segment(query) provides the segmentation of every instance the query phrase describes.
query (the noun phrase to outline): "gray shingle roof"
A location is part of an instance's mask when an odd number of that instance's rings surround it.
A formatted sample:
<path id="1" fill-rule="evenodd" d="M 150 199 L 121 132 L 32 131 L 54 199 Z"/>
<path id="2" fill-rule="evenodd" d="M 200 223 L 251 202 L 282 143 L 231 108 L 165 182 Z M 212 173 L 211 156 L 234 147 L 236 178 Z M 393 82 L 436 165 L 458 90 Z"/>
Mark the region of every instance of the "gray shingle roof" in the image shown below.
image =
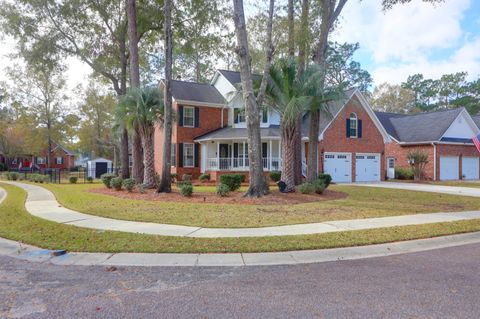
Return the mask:
<path id="1" fill-rule="evenodd" d="M 444 133 L 450 126 L 455 119 L 463 110 L 463 108 L 456 108 L 458 109 L 417 114 L 413 115 L 407 115 L 391 113 L 375 112 L 379 120 L 390 135 L 401 142 L 416 142 L 439 141 Z"/>
<path id="2" fill-rule="evenodd" d="M 176 80 L 171 80 L 171 86 L 172 96 L 177 100 L 182 100 L 215 104 L 226 104 L 226 102 L 222 95 L 218 91 L 213 85 L 201 83 L 180 81 Z"/>
<path id="3" fill-rule="evenodd" d="M 236 71 L 224 70 L 218 70 L 231 84 L 235 86 L 236 84 L 241 83 L 241 81 L 240 72 Z M 256 74 L 252 74 L 252 80 L 255 81 L 261 81 L 262 77 L 261 75 Z"/>
<path id="4" fill-rule="evenodd" d="M 247 139 L 248 137 L 247 128 L 242 128 L 224 127 L 226 128 L 219 129 L 209 133 L 199 136 L 194 139 L 197 141 L 204 140 L 227 139 Z M 261 128 L 260 130 L 262 138 L 280 138 L 280 131 L 278 126 L 271 126 L 267 128 Z"/>

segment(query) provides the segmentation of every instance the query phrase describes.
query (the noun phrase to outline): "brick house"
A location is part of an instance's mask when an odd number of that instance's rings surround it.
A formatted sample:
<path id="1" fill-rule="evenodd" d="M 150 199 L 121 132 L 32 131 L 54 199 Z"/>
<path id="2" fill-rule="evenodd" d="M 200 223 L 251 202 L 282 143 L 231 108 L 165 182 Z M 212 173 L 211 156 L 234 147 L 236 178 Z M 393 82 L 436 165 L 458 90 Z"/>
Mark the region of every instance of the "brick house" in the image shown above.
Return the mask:
<path id="1" fill-rule="evenodd" d="M 38 155 L 24 155 L 18 156 L 13 159 L 9 161 L 8 165 L 10 170 L 26 170 L 37 169 L 39 170 L 48 168 L 47 158 L 48 150 L 46 149 Z M 53 169 L 72 169 L 75 165 L 75 154 L 70 151 L 58 143 L 52 141 L 52 149 L 50 158 L 52 162 L 50 167 Z"/>
<path id="2" fill-rule="evenodd" d="M 447 111 L 410 115 L 374 112 L 360 91 L 353 89 L 346 92 L 343 100 L 328 103 L 328 114 L 320 116 L 320 133 L 315 145 L 318 149 L 318 171 L 329 173 L 335 182 L 370 182 L 393 178 L 395 167 L 409 167 L 405 157 L 412 148 L 422 148 L 428 153 L 431 161 L 427 166 L 427 178 L 436 180 L 440 179 L 479 178 L 479 155 L 470 138 L 480 130 L 464 108 Z M 219 175 L 234 172 L 243 172 L 248 175 L 249 164 L 248 155 L 248 142 L 243 99 L 238 87 L 241 81 L 239 72 L 218 70 L 209 84 L 179 81 L 172 81 L 173 108 L 176 119 L 173 124 L 172 141 L 172 172 L 179 175 L 192 174 L 194 179 L 203 173 L 210 173 L 212 180 L 218 180 Z M 263 165 L 265 172 L 282 170 L 280 130 L 280 115 L 273 110 L 265 108 L 261 115 L 261 134 Z M 309 146 L 308 135 L 309 113 L 303 117 L 302 135 L 303 175 L 306 171 L 306 158 Z M 155 159 L 156 171 L 160 173 L 162 153 L 162 128 L 158 126 L 155 133 Z"/>

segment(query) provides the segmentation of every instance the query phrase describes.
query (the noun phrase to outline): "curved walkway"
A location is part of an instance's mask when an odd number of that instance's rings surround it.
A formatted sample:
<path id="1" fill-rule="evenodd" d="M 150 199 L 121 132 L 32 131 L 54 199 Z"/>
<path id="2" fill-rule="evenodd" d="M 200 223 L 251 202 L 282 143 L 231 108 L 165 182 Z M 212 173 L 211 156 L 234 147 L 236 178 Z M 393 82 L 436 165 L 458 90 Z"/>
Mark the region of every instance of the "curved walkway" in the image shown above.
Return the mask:
<path id="1" fill-rule="evenodd" d="M 27 191 L 26 210 L 33 215 L 50 221 L 93 229 L 166 236 L 205 238 L 236 237 L 259 237 L 315 234 L 379 228 L 413 225 L 476 219 L 480 217 L 480 211 L 459 212 L 451 213 L 438 213 L 407 215 L 388 217 L 333 221 L 305 224 L 255 228 L 209 228 L 130 221 L 112 219 L 81 213 L 62 207 L 57 201 L 53 193 L 42 187 L 34 185 L 15 182 L 6 182 L 22 188 Z"/>

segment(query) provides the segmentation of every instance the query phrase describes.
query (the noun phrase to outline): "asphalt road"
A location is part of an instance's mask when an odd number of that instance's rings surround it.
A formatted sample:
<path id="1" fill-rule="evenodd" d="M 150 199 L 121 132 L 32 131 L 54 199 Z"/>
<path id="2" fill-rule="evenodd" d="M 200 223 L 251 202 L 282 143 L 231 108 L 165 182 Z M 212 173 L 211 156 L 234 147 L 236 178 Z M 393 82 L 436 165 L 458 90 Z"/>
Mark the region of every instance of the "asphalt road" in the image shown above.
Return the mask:
<path id="1" fill-rule="evenodd" d="M 230 318 L 480 318 L 480 244 L 470 245 L 405 255 L 350 261 L 343 261 L 306 265 L 262 267 L 220 268 L 157 268 L 121 267 L 114 271 L 109 271 L 104 267 L 59 266 L 25 262 L 0 256 L 0 318 Z"/>

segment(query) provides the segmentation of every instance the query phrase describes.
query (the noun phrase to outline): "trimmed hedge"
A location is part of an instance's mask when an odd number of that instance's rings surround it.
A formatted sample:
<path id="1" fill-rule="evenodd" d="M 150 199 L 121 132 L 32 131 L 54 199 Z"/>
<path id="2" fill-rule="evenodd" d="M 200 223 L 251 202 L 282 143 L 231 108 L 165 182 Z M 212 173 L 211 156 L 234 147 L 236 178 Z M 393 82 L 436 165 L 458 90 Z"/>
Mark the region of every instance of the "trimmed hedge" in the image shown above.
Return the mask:
<path id="1" fill-rule="evenodd" d="M 132 178 L 128 178 L 124 180 L 122 184 L 125 189 L 129 192 L 132 192 L 134 188 L 136 183 L 134 179 Z"/>
<path id="2" fill-rule="evenodd" d="M 280 181 L 281 177 L 281 172 L 279 171 L 271 171 L 269 174 L 270 180 L 274 182 L 276 182 Z"/>
<path id="3" fill-rule="evenodd" d="M 230 191 L 230 187 L 224 184 L 219 184 L 216 189 L 216 193 L 221 197 L 227 197 Z"/>
<path id="4" fill-rule="evenodd" d="M 123 179 L 120 177 L 116 177 L 111 179 L 110 184 L 111 188 L 113 188 L 118 191 L 120 191 L 122 189 Z"/>
<path id="5" fill-rule="evenodd" d="M 69 183 L 72 184 L 76 184 L 78 180 L 78 177 L 76 176 L 70 176 L 69 179 Z"/>
<path id="6" fill-rule="evenodd" d="M 300 193 L 305 194 L 311 194 L 315 192 L 316 188 L 314 184 L 312 183 L 306 182 L 298 186 L 298 189 Z"/>
<path id="7" fill-rule="evenodd" d="M 193 188 L 192 184 L 184 183 L 183 182 L 180 186 L 180 194 L 185 197 L 191 197 L 193 193 Z"/>
<path id="8" fill-rule="evenodd" d="M 324 180 L 318 179 L 311 184 L 313 184 L 315 189 L 315 193 L 319 194 L 323 194 L 323 193 L 327 187 Z"/>
<path id="9" fill-rule="evenodd" d="M 400 168 L 395 168 L 395 178 L 401 180 L 413 180 L 414 178 L 414 173 L 412 169 L 410 168 L 404 168 L 398 167 Z"/>
<path id="10" fill-rule="evenodd" d="M 319 180 L 323 181 L 325 185 L 326 188 L 331 184 L 332 178 L 330 174 L 322 173 L 323 174 L 319 174 L 318 179 Z"/>
<path id="11" fill-rule="evenodd" d="M 224 184 L 228 187 L 230 191 L 234 191 L 238 190 L 241 186 L 241 184 L 245 179 L 245 175 L 243 174 L 226 174 L 220 176 L 220 184 Z"/>
<path id="12" fill-rule="evenodd" d="M 106 173 L 102 175 L 101 174 L 101 179 L 103 183 L 107 188 L 111 188 L 111 180 L 117 176 L 115 175 L 110 173 Z"/>

